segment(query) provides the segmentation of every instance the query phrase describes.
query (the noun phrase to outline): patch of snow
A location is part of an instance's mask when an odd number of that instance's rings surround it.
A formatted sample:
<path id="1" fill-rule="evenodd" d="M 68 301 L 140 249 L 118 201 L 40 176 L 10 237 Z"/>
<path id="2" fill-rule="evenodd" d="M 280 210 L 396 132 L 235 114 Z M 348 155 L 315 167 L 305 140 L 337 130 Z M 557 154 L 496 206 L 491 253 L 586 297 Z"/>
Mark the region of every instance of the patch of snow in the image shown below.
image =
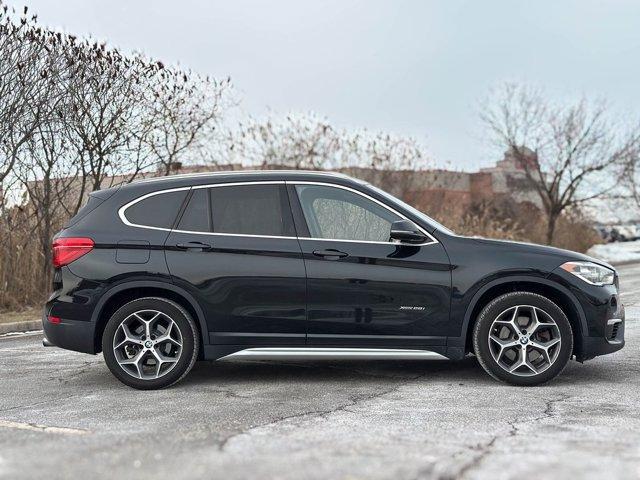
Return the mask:
<path id="1" fill-rule="evenodd" d="M 605 244 L 595 245 L 587 251 L 587 255 L 600 259 L 612 264 L 617 264 L 637 261 L 640 262 L 640 240 L 636 241 L 626 242 L 616 242 Z"/>

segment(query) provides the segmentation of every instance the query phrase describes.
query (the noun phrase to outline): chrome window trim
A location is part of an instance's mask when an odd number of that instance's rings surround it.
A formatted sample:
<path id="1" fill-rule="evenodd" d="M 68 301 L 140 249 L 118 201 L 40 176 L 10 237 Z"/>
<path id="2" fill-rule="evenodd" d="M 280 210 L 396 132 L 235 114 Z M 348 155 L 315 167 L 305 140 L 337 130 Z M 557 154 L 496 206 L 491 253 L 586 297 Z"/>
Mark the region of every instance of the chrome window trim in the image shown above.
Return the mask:
<path id="1" fill-rule="evenodd" d="M 152 196 L 179 191 L 230 186 L 237 186 L 259 184 L 285 184 L 285 181 L 251 181 L 247 182 L 233 182 L 191 186 L 181 187 L 157 191 L 146 194 L 131 201 L 124 205 L 118 210 L 118 214 L 121 220 L 124 224 L 132 227 L 156 230 L 163 231 L 194 234 L 211 235 L 239 236 L 254 237 L 285 238 L 295 239 L 297 237 L 284 237 L 261 235 L 237 234 L 225 233 L 203 232 L 190 231 L 151 226 L 131 223 L 126 217 L 125 213 L 128 208 Z"/>
<path id="2" fill-rule="evenodd" d="M 125 213 L 128 208 L 146 199 L 157 195 L 179 191 L 189 190 L 193 187 L 190 186 L 186 187 L 181 187 L 151 192 L 135 199 L 122 206 L 118 211 L 118 215 L 123 223 L 128 226 L 147 229 L 162 231 L 170 231 L 172 230 L 162 227 L 157 227 L 145 225 L 135 224 L 129 221 L 126 217 Z"/>
<path id="3" fill-rule="evenodd" d="M 150 226 L 132 223 L 126 217 L 125 213 L 128 208 L 152 196 L 185 190 L 263 184 L 268 184 L 316 185 L 337 188 L 353 192 L 376 203 L 403 219 L 409 220 L 406 216 L 382 202 L 358 190 L 342 185 L 325 182 L 312 181 L 256 180 L 257 181 L 233 182 L 180 187 L 156 191 L 141 196 L 127 203 L 118 209 L 118 215 L 124 224 L 131 227 L 178 233 L 217 236 L 229 236 L 253 238 L 266 238 L 296 240 L 313 241 L 340 242 L 368 244 L 424 246 L 439 243 L 435 238 L 420 226 L 416 225 L 423 234 L 431 240 L 420 244 L 412 244 L 397 242 L 389 242 L 322 238 L 245 234 L 191 231 Z"/>
<path id="4" fill-rule="evenodd" d="M 168 230 L 174 233 L 180 233 L 202 235 L 233 237 L 261 238 L 278 239 L 297 240 L 298 237 L 286 236 L 267 235 L 247 234 L 226 233 L 214 232 L 203 232 L 182 230 L 176 229 Z"/>

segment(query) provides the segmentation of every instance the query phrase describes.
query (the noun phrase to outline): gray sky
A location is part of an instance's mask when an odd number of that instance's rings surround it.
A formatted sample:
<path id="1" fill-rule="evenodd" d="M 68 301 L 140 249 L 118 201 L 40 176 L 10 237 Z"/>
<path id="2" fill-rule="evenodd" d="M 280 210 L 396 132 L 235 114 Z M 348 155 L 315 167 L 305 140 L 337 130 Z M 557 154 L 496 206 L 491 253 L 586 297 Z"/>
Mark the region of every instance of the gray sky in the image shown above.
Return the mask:
<path id="1" fill-rule="evenodd" d="M 412 135 L 424 142 L 437 162 L 469 170 L 495 161 L 495 153 L 484 137 L 478 118 L 478 102 L 493 87 L 506 80 L 526 81 L 541 86 L 558 99 L 573 98 L 582 94 L 607 98 L 618 112 L 640 117 L 640 1 L 550 0 L 525 1 L 503 0 L 465 1 L 353 0 L 185 1 L 147 0 L 11 0 L 7 3 L 17 6 L 29 5 L 42 23 L 82 35 L 90 34 L 127 50 L 139 50 L 170 63 L 178 63 L 211 76 L 231 76 L 241 95 L 244 111 L 258 116 L 270 109 L 276 112 L 313 111 L 342 127 L 364 127 Z"/>

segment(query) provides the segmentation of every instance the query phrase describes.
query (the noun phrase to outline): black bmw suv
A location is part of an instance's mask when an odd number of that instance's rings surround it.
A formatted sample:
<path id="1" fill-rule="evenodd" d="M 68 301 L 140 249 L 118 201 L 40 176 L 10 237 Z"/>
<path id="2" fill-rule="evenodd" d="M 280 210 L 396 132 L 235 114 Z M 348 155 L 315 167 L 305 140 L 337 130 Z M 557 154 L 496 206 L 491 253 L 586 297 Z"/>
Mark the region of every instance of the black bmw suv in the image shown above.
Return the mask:
<path id="1" fill-rule="evenodd" d="M 93 193 L 85 206 L 55 238 L 53 243 L 54 291 L 43 310 L 44 344 L 92 354 L 102 352 L 109 369 L 121 382 L 139 389 L 163 388 L 183 379 L 198 359 L 213 360 L 231 356 L 272 357 L 292 356 L 435 358 L 459 359 L 474 353 L 485 370 L 497 379 L 518 385 L 535 385 L 557 376 L 572 356 L 580 362 L 621 349 L 624 344 L 624 309 L 619 300 L 617 274 L 611 266 L 578 253 L 535 245 L 458 236 L 414 208 L 368 184 L 342 175 L 313 172 L 260 171 L 187 175 L 145 180 Z"/>

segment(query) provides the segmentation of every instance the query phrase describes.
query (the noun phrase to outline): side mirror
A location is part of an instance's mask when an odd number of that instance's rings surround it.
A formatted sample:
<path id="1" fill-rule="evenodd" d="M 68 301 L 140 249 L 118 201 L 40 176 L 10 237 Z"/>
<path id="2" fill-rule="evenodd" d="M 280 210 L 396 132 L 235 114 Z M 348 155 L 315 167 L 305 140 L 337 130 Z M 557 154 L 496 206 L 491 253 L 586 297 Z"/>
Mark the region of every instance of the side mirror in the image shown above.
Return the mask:
<path id="1" fill-rule="evenodd" d="M 426 235 L 420 231 L 416 224 L 409 220 L 403 219 L 405 220 L 399 220 L 392 223 L 390 235 L 391 240 L 396 240 L 407 243 L 414 243 L 416 244 L 425 242 L 427 239 Z"/>

